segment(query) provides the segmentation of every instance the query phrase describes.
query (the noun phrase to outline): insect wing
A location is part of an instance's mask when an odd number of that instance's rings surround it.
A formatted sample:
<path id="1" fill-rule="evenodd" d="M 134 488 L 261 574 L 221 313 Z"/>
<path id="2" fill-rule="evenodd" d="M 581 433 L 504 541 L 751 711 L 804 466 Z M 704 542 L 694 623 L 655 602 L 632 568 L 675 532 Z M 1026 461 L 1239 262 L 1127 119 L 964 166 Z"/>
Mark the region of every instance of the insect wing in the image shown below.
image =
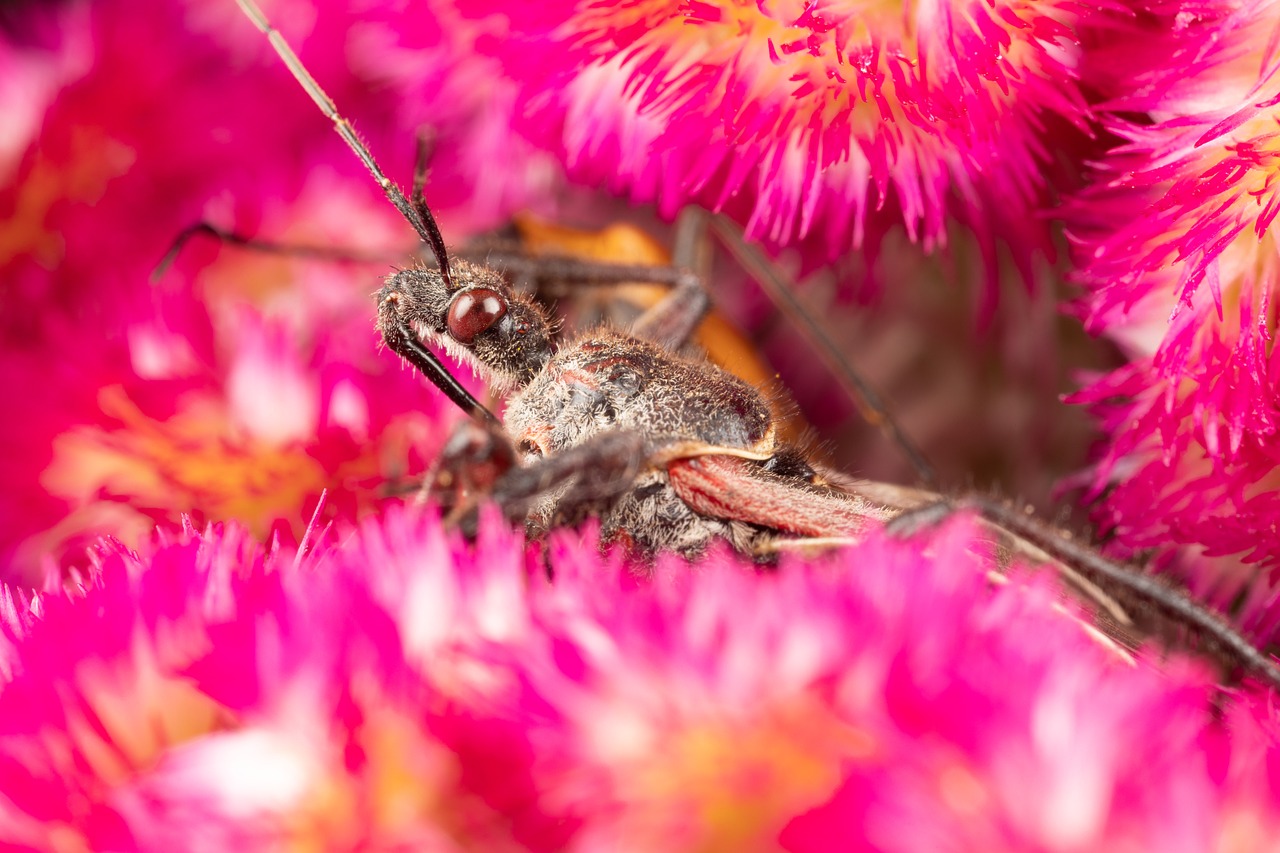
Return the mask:
<path id="1" fill-rule="evenodd" d="M 771 475 L 749 461 L 726 456 L 711 455 L 672 461 L 667 468 L 672 488 L 689 507 L 700 514 L 722 519 L 743 522 L 799 536 L 816 537 L 849 537 L 861 531 L 869 520 L 883 521 L 888 516 L 883 509 L 857 495 L 840 493 Z"/>

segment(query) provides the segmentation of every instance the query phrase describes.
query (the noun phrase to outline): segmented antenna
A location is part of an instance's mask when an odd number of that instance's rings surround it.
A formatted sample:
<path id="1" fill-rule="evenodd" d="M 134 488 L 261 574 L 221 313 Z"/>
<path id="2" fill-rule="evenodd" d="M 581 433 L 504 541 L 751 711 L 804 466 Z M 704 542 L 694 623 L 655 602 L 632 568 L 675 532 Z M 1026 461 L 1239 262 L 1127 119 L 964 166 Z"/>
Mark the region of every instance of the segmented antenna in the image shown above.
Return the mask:
<path id="1" fill-rule="evenodd" d="M 281 34 L 271 23 L 253 0 L 236 0 L 244 13 L 266 37 L 276 52 L 302 87 L 310 96 L 322 113 L 332 121 L 335 130 L 369 170 L 394 206 L 414 228 L 422 240 L 431 250 L 439 265 L 441 275 L 449 289 L 453 289 L 447 253 L 441 233 L 433 216 L 425 203 L 413 205 L 399 187 L 385 175 L 366 145 L 359 137 L 349 120 L 338 113 L 336 105 L 305 67 Z"/>
<path id="2" fill-rule="evenodd" d="M 437 224 L 424 199 L 425 170 L 424 143 L 420 139 L 412 198 L 407 198 L 401 189 L 386 176 L 349 121 L 338 113 L 336 105 L 319 85 L 281 35 L 252 0 L 236 0 L 241 9 L 266 37 L 303 89 L 308 93 L 324 115 L 332 121 L 336 131 L 370 171 L 390 201 L 411 225 L 435 256 L 444 285 L 451 290 L 454 286 L 445 245 Z M 401 318 L 394 325 L 392 334 L 384 330 L 384 339 L 390 348 L 409 361 L 468 415 L 487 427 L 502 428 L 497 418 L 459 383 L 434 353 L 420 344 L 414 330 Z"/>

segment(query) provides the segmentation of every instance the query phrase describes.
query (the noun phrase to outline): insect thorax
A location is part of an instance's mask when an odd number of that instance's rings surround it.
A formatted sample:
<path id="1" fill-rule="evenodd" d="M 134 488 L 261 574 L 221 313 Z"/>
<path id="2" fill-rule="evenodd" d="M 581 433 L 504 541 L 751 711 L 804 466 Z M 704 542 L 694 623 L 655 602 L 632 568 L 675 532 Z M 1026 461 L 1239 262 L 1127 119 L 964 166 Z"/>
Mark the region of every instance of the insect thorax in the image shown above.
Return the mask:
<path id="1" fill-rule="evenodd" d="M 526 453 L 546 456 L 580 444 L 593 435 L 611 429 L 634 431 L 651 437 L 655 442 L 667 439 L 693 440 L 715 445 L 772 452 L 774 434 L 772 411 L 755 387 L 711 364 L 674 355 L 648 342 L 604 328 L 563 345 L 532 381 L 509 399 L 505 420 L 508 431 Z"/>

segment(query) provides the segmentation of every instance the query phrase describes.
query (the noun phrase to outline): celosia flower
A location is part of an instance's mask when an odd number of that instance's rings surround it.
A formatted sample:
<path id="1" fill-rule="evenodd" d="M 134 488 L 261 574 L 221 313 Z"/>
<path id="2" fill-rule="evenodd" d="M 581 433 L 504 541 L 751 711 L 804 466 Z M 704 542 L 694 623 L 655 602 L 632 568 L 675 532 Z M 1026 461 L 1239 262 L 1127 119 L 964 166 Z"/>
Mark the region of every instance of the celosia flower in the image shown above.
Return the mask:
<path id="1" fill-rule="evenodd" d="M 943 242 L 948 215 L 961 215 L 987 245 L 993 237 L 1008 238 L 1021 262 L 1048 243 L 1030 214 L 1039 204 L 1044 185 L 1046 125 L 1081 126 L 1088 111 L 1075 83 L 1080 53 L 1073 34 L 1082 12 L 1073 2 L 931 3 L 877 11 L 857 2 L 781 3 L 707 2 L 681 3 L 657 0 L 632 4 L 586 3 L 562 7 L 500 8 L 512 23 L 501 41 L 488 45 L 522 87 L 527 134 L 560 152 L 574 177 L 659 206 L 669 216 L 691 201 L 743 216 L 749 238 L 785 245 L 813 233 L 825 258 L 862 246 L 869 227 L 875 229 L 865 248 L 874 253 L 881 230 L 895 220 L 928 246 Z M 874 224 L 870 215 L 887 203 L 894 213 Z"/>
<path id="2" fill-rule="evenodd" d="M 1272 565 L 1280 556 L 1274 532 L 1280 518 L 1273 446 L 1280 422 L 1272 344 L 1275 292 L 1279 279 L 1274 218 L 1280 204 L 1276 189 L 1280 166 L 1280 76 L 1277 72 L 1277 3 L 1260 0 L 1243 4 L 1161 4 L 1098 33 L 1090 73 L 1106 96 L 1107 128 L 1122 140 L 1103 160 L 1096 184 L 1078 201 L 1073 212 L 1087 294 L 1082 307 L 1088 327 L 1119 342 L 1133 362 L 1075 397 L 1098 411 L 1112 438 L 1094 478 L 1095 492 L 1105 492 L 1102 519 L 1129 551 L 1187 544 L 1210 556 L 1234 555 Z M 1241 577 L 1216 590 L 1225 601 L 1236 595 Z"/>
<path id="3" fill-rule="evenodd" d="M 767 576 L 720 554 L 697 571 L 670 561 L 649 581 L 599 555 L 594 542 L 560 537 L 550 550 L 554 584 L 514 537 L 488 519 L 473 552 L 427 516 L 394 512 L 336 543 L 312 537 L 305 555 L 259 548 L 235 527 L 160 541 L 137 555 L 109 546 L 84 591 L 44 596 L 42 616 L 13 637 L 13 671 L 0 694 L 0 828 L 25 849 L 274 849 L 284 846 L 462 849 L 825 849 L 835 837 L 852 849 L 1204 849 L 1265 838 L 1278 827 L 1280 799 L 1265 771 L 1277 750 L 1275 719 L 1242 692 L 1229 713 L 1235 742 L 1226 740 L 1201 668 L 1171 659 L 1163 675 L 1124 663 L 1057 610 L 1047 585 L 1015 583 L 991 592 L 968 523 L 952 524 L 929 544 L 879 539 L 810 565 L 795 560 Z"/>

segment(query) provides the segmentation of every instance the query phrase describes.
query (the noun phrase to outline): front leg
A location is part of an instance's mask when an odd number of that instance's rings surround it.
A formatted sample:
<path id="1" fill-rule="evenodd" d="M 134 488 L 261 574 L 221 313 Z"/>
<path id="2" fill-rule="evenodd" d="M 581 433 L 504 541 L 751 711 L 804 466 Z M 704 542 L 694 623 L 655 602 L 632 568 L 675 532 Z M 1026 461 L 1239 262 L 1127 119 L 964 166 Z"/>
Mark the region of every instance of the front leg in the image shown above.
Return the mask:
<path id="1" fill-rule="evenodd" d="M 532 510 L 545 498 L 555 496 L 547 517 L 537 519 L 537 525 L 548 527 L 577 524 L 589 516 L 602 514 L 631 488 L 637 477 L 648 465 L 654 448 L 652 441 L 639 432 L 617 430 L 593 435 L 583 443 L 549 456 L 535 458 L 528 464 L 511 469 L 495 483 L 492 495 L 510 521 L 528 519 Z"/>
<path id="2" fill-rule="evenodd" d="M 517 463 L 514 450 L 504 432 L 472 421 L 460 422 L 423 490 L 423 497 L 439 502 L 447 522 L 457 525 L 468 536 L 475 534 L 479 505 L 489 499 L 498 505 L 504 517 L 511 522 L 529 522 L 533 530 L 576 524 L 593 515 L 600 515 L 631 488 L 637 476 L 649 465 L 654 445 L 641 434 L 633 431 L 613 431 L 596 434 L 582 444 L 551 456 L 537 457 L 522 465 Z M 539 510 L 546 510 L 541 517 L 529 518 Z M 549 508 L 538 505 L 553 498 Z"/>
<path id="3" fill-rule="evenodd" d="M 460 523 L 465 517 L 471 517 L 473 527 L 475 508 L 478 502 L 491 495 L 499 479 L 509 471 L 518 466 L 517 455 L 510 439 L 499 426 L 468 419 L 456 424 L 437 461 L 423 483 L 419 495 L 419 502 L 433 501 L 439 506 L 447 524 Z"/>

